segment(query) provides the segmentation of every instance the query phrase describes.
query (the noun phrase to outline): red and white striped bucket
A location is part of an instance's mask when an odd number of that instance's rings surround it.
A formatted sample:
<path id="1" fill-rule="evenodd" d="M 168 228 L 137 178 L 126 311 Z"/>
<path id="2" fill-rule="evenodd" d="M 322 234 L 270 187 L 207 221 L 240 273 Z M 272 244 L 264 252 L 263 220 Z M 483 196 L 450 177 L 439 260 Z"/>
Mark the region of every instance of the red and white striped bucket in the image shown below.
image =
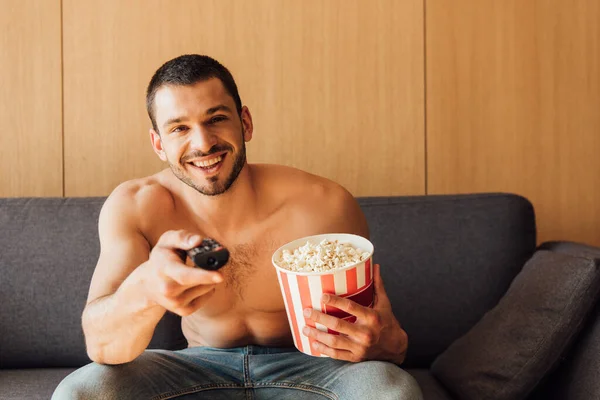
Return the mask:
<path id="1" fill-rule="evenodd" d="M 374 249 L 372 243 L 364 237 L 350 234 L 321 234 L 297 239 L 281 247 L 273 254 L 272 262 L 277 270 L 278 277 L 295 346 L 300 351 L 309 355 L 318 356 L 325 356 L 313 349 L 313 339 L 304 335 L 301 330 L 307 325 L 315 328 L 315 323 L 305 318 L 303 314 L 303 309 L 310 308 L 353 322 L 356 318 L 332 306 L 326 306 L 320 301 L 323 293 L 333 294 L 350 299 L 366 307 L 373 307 L 373 276 L 372 257 Z M 342 243 L 349 243 L 353 246 L 369 253 L 369 257 L 362 262 L 337 269 L 332 272 L 295 272 L 279 267 L 274 261 L 279 259 L 282 251 L 287 249 L 291 251 L 309 242 L 316 245 L 325 239 L 336 240 Z M 317 323 L 316 328 L 322 331 L 334 334 L 338 333 L 322 325 Z"/>

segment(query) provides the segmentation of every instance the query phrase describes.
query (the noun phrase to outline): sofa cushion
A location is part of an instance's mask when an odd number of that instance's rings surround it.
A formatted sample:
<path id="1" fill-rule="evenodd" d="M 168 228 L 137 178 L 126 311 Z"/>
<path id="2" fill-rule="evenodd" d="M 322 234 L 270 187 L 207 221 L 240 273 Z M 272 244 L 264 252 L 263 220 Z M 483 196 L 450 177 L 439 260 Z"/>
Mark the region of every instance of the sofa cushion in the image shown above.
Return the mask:
<path id="1" fill-rule="evenodd" d="M 0 398 L 4 400 L 49 400 L 53 392 L 60 382 L 75 369 L 71 368 L 47 368 L 45 369 L 30 369 L 0 370 Z M 448 393 L 430 373 L 427 369 L 407 370 L 416 380 L 420 386 L 425 400 L 452 400 Z"/>
<path id="2" fill-rule="evenodd" d="M 404 365 L 408 368 L 428 368 L 436 357 L 455 340 L 464 334 L 491 308 L 496 305 L 526 261 L 535 252 L 536 234 L 534 211 L 529 201 L 516 195 L 500 194 L 455 195 L 378 198 L 361 198 L 359 202 L 367 218 L 375 249 L 373 261 L 381 264 L 381 273 L 396 316 L 409 336 L 408 354 Z"/>
<path id="3" fill-rule="evenodd" d="M 522 271 L 515 279 L 507 293 L 496 307 L 484 316 L 482 320 L 465 335 L 450 346 L 433 364 L 432 373 L 458 398 L 466 400 L 513 400 L 524 399 L 555 364 L 581 328 L 600 291 L 600 263 L 596 259 L 539 249 L 527 263 Z"/>
<path id="4" fill-rule="evenodd" d="M 447 392 L 436 378 L 432 376 L 429 370 L 425 369 L 409 369 L 405 370 L 412 375 L 418 383 L 421 389 L 423 395 L 423 399 L 428 400 L 452 400 L 452 398 L 448 392 Z"/>
<path id="5" fill-rule="evenodd" d="M 575 344 L 565 352 L 563 363 L 545 378 L 544 384 L 539 386 L 529 399 L 534 400 L 579 400 L 600 399 L 600 302 L 596 302 L 595 308 L 585 325 Z M 541 245 L 540 248 L 580 256 L 590 257 L 600 259 L 600 248 L 569 242 L 549 242 Z"/>
<path id="6" fill-rule="evenodd" d="M 99 253 L 97 218 L 105 198 L 16 198 L 12 199 L 0 199 L 0 323 L 0 368 L 51 367 L 77 367 L 89 362 L 86 352 L 81 324 L 81 316 L 86 300 L 89 286 Z M 150 348 L 182 348 L 186 345 L 179 328 L 180 318 L 167 314 L 157 329 Z"/>
<path id="7" fill-rule="evenodd" d="M 581 400 L 600 399 L 600 303 L 597 303 L 587 325 L 579 336 L 577 341 L 571 349 L 565 352 L 564 359 L 560 367 L 556 369 L 544 379 L 544 383 L 538 387 L 528 400 Z"/>
<path id="8" fill-rule="evenodd" d="M 18 369 L 4 370 L 0 369 L 0 398 L 3 400 L 46 400 L 50 399 L 55 389 L 62 380 L 74 370 L 73 368 L 48 368 L 44 369 Z"/>

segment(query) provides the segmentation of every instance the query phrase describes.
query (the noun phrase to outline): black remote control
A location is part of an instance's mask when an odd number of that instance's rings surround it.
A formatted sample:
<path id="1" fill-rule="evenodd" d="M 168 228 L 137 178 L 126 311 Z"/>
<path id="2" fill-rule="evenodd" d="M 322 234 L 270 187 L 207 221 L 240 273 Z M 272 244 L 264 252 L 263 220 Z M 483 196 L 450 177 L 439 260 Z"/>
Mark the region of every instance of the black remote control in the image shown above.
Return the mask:
<path id="1" fill-rule="evenodd" d="M 223 246 L 215 240 L 210 238 L 205 238 L 200 244 L 200 245 L 187 251 L 187 254 L 197 267 L 209 270 L 217 270 L 225 265 L 229 259 L 229 251 Z"/>

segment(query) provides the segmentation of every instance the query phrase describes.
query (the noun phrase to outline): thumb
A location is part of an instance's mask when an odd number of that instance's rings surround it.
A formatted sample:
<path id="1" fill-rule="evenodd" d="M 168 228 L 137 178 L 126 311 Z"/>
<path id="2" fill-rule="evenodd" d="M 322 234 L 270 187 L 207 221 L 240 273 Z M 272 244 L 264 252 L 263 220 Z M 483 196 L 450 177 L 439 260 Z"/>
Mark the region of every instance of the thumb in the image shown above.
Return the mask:
<path id="1" fill-rule="evenodd" d="M 375 295 L 374 302 L 374 307 L 380 306 L 386 307 L 390 306 L 389 298 L 387 296 L 383 283 L 380 272 L 380 265 L 375 263 L 374 268 L 374 291 Z"/>
<path id="2" fill-rule="evenodd" d="M 155 247 L 160 247 L 174 249 L 183 249 L 185 250 L 190 249 L 196 246 L 201 242 L 202 238 L 201 236 L 192 232 L 185 230 L 171 230 L 173 231 L 168 231 L 162 234 L 157 243 Z"/>

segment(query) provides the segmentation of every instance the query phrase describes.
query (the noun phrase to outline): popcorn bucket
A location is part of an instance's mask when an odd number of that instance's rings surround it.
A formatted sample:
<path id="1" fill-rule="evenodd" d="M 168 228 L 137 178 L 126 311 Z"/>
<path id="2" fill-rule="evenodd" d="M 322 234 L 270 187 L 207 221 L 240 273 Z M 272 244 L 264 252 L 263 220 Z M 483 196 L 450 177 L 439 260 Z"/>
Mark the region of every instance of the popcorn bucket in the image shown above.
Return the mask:
<path id="1" fill-rule="evenodd" d="M 347 234 L 323 234 L 297 239 L 277 249 L 272 257 L 272 262 L 277 271 L 278 278 L 295 346 L 299 351 L 309 355 L 327 357 L 313 349 L 314 339 L 305 336 L 302 332 L 305 325 L 333 334 L 339 334 L 337 332 L 305 318 L 303 314 L 304 309 L 311 308 L 343 319 L 353 323 L 357 318 L 335 307 L 327 306 L 321 302 L 321 297 L 324 292 L 347 298 L 366 307 L 373 307 L 373 278 L 372 257 L 374 248 L 371 242 L 365 238 L 357 235 Z M 341 243 L 348 243 L 370 255 L 364 260 L 354 264 L 328 271 L 318 272 L 296 272 L 281 267 L 275 263 L 280 257 L 283 250 L 292 251 L 304 245 L 308 242 L 316 246 L 324 239 L 332 241 L 336 240 Z"/>

